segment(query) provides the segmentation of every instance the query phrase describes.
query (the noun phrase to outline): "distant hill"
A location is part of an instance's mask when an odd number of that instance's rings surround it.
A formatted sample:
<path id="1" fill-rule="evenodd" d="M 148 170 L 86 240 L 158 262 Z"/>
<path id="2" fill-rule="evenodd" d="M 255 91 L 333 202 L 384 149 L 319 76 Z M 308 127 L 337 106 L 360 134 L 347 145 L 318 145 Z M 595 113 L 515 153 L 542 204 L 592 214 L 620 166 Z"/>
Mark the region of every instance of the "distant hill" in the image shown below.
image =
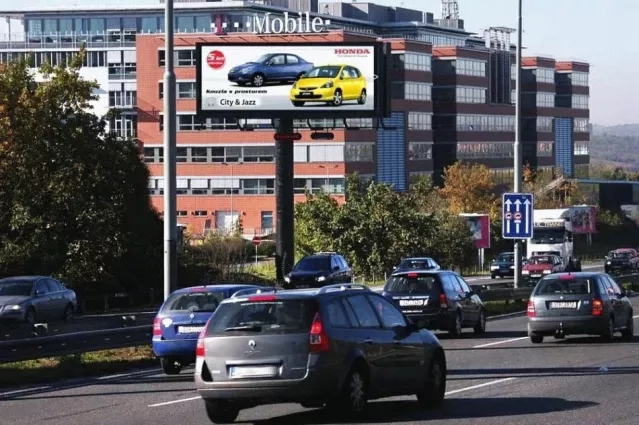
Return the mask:
<path id="1" fill-rule="evenodd" d="M 606 126 L 592 125 L 592 131 L 589 151 L 592 163 L 599 163 L 612 166 L 626 168 L 633 171 L 639 171 L 639 124 L 626 124 L 628 125 Z"/>

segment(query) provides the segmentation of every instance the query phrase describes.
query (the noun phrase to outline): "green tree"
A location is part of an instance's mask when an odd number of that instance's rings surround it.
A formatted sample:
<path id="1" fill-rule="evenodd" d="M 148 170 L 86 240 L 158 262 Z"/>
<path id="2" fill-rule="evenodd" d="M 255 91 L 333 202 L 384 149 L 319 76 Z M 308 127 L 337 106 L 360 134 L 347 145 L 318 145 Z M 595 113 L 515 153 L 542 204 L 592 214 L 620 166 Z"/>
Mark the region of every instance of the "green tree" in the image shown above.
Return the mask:
<path id="1" fill-rule="evenodd" d="M 106 122 L 91 111 L 91 102 L 97 98 L 93 93 L 99 87 L 97 83 L 81 79 L 79 72 L 85 53 L 83 49 L 66 67 L 41 66 L 42 82 L 36 82 L 25 61 L 7 64 L 0 75 L 0 273 L 7 275 L 26 274 L 40 274 L 55 275 L 81 291 L 95 289 L 97 285 L 118 284 L 119 288 L 132 289 L 161 283 L 161 222 L 150 204 L 147 187 L 148 171 L 140 157 L 139 147 L 132 140 L 121 140 L 106 131 Z"/>

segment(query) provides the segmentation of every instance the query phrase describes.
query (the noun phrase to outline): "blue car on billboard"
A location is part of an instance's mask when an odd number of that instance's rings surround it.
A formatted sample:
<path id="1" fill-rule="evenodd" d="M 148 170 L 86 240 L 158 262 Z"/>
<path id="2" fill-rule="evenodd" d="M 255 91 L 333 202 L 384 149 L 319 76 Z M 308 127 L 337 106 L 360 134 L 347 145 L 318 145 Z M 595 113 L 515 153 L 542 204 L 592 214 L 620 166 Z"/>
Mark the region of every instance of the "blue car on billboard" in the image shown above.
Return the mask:
<path id="1" fill-rule="evenodd" d="M 256 60 L 233 67 L 229 72 L 228 76 L 228 80 L 241 86 L 249 84 L 255 87 L 260 87 L 269 82 L 287 82 L 296 81 L 313 67 L 313 63 L 308 62 L 299 56 L 294 54 L 285 54 L 276 53 L 272 54 L 264 54 Z"/>
<path id="2" fill-rule="evenodd" d="M 257 291 L 263 287 L 252 285 L 211 285 L 185 288 L 174 291 L 161 306 L 158 313 L 154 319 L 153 326 L 152 348 L 155 354 L 160 360 L 163 371 L 168 375 L 178 374 L 183 367 L 195 362 L 195 352 L 198 336 L 223 299 L 229 298 L 235 293 L 248 291 Z"/>

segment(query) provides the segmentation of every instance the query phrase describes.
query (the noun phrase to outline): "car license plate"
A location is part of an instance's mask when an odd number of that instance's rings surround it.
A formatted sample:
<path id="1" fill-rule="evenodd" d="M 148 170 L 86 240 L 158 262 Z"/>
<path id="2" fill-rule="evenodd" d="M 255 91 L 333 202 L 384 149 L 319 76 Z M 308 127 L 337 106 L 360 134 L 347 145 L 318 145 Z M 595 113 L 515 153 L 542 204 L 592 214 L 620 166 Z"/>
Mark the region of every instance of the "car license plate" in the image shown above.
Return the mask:
<path id="1" fill-rule="evenodd" d="M 229 372 L 229 376 L 232 378 L 238 378 L 261 377 L 272 377 L 277 375 L 277 366 L 270 365 L 268 366 L 231 366 Z"/>
<path id="2" fill-rule="evenodd" d="M 413 300 L 401 300 L 399 301 L 399 305 L 403 307 L 406 306 L 406 307 L 411 306 L 409 307 L 418 306 L 423 306 L 425 301 L 424 299 L 415 299 Z"/>
<path id="3" fill-rule="evenodd" d="M 189 334 L 200 333 L 204 328 L 204 326 L 179 326 L 178 329 L 178 333 L 185 334 Z"/>
<path id="4" fill-rule="evenodd" d="M 531 274 L 531 277 L 536 278 L 541 277 L 541 274 Z"/>
<path id="5" fill-rule="evenodd" d="M 552 309 L 573 309 L 577 308 L 577 302 L 575 301 L 573 302 L 550 302 L 549 307 Z"/>
<path id="6" fill-rule="evenodd" d="M 312 92 L 301 92 L 301 95 L 304 96 L 311 96 L 312 94 Z"/>

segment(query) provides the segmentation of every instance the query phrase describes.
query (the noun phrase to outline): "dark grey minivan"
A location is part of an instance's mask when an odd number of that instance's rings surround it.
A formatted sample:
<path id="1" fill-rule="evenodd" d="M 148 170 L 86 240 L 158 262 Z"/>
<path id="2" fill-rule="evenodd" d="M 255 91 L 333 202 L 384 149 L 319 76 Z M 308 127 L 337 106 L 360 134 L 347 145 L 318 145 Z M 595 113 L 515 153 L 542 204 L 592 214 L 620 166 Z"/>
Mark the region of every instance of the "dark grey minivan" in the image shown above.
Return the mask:
<path id="1" fill-rule="evenodd" d="M 436 337 L 430 331 L 417 329 L 391 301 L 361 285 L 343 284 L 314 289 L 290 290 L 232 297 L 222 302 L 201 334 L 197 344 L 195 378 L 198 391 L 204 400 L 209 419 L 216 424 L 234 422 L 241 410 L 264 404 L 293 402 L 309 408 L 328 406 L 341 414 L 363 414 L 368 400 L 383 397 L 415 394 L 423 407 L 440 407 L 444 398 L 447 374 L 445 353 Z"/>
<path id="2" fill-rule="evenodd" d="M 615 332 L 620 331 L 624 339 L 633 339 L 634 330 L 633 307 L 625 293 L 608 274 L 600 272 L 581 272 L 577 273 L 562 273 L 549 275 L 539 281 L 532 293 L 528 305 L 528 335 L 533 343 L 542 343 L 545 336 L 553 335 L 560 339 L 571 334 L 599 335 L 612 342 Z"/>

